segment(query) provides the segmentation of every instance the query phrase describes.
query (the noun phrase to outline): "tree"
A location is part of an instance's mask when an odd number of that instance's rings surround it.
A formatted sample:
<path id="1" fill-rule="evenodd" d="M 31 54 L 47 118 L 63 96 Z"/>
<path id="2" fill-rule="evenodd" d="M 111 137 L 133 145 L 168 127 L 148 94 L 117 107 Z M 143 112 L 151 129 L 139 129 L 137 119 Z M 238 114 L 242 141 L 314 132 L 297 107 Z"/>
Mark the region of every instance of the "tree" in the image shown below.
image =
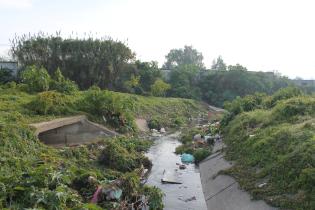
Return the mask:
<path id="1" fill-rule="evenodd" d="M 180 97 L 185 98 L 190 98 L 199 99 L 200 97 L 200 90 L 198 86 L 198 77 L 199 69 L 197 66 L 193 65 L 180 65 L 175 68 L 175 69 L 171 71 L 170 75 L 170 79 L 169 81 L 172 87 L 172 89 L 170 92 L 172 96 Z"/>
<path id="2" fill-rule="evenodd" d="M 247 71 L 247 68 L 239 64 L 235 64 L 237 65 L 229 65 L 228 68 L 229 71 L 234 71 L 232 70 L 239 71 Z"/>
<path id="3" fill-rule="evenodd" d="M 215 60 L 214 60 L 211 68 L 212 70 L 225 71 L 226 71 L 226 65 L 223 60 L 221 56 L 220 56 Z"/>
<path id="4" fill-rule="evenodd" d="M 158 79 L 153 83 L 155 84 L 151 85 L 151 91 L 152 95 L 157 96 L 165 96 L 166 91 L 168 91 L 171 87 L 171 85 L 167 83 L 165 83 L 162 79 Z"/>
<path id="5" fill-rule="evenodd" d="M 191 46 L 184 46 L 184 49 L 173 49 L 164 57 L 166 57 L 166 61 L 164 65 L 163 64 L 163 68 L 168 69 L 173 69 L 178 66 L 183 65 L 194 65 L 198 67 L 199 69 L 203 69 L 205 68 L 203 62 L 203 55 Z"/>
<path id="6" fill-rule="evenodd" d="M 78 38 L 74 39 L 70 37 L 65 39 L 58 34 L 54 35 L 46 35 L 41 33 L 34 35 L 24 35 L 15 37 L 12 42 L 12 47 L 11 51 L 14 58 L 16 58 L 23 67 L 30 65 L 42 66 L 47 69 L 51 75 L 59 66 L 64 76 L 76 82 L 80 88 L 85 89 L 95 84 L 103 88 L 115 89 L 117 81 L 125 66 L 127 64 L 134 58 L 134 53 L 123 43 L 119 41 L 115 41 L 110 38 L 103 39 L 85 38 L 82 39 Z"/>

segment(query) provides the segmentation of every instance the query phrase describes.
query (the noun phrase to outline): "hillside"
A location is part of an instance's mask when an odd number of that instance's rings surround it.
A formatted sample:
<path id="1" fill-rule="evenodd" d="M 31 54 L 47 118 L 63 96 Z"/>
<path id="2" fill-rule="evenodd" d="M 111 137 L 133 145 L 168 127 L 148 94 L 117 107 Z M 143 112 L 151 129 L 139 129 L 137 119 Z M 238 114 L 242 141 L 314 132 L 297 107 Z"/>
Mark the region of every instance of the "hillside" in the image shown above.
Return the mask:
<path id="1" fill-rule="evenodd" d="M 227 158 L 236 162 L 235 166 L 231 169 L 224 172 L 230 174 L 236 178 L 244 189 L 250 191 L 253 197 L 257 199 L 263 199 L 272 205 L 280 207 L 283 209 L 315 209 L 315 193 L 314 189 L 315 183 L 315 96 L 303 95 L 298 89 L 292 88 L 286 89 L 282 89 L 271 96 L 266 96 L 262 94 L 258 94 L 237 99 L 232 102 L 227 104 L 227 108 L 230 112 L 223 121 L 224 127 L 223 131 L 226 145 L 227 143 Z"/>
<path id="2" fill-rule="evenodd" d="M 151 165 L 141 152 L 149 148 L 151 142 L 137 139 L 134 123 L 134 117 L 143 117 L 147 119 L 156 118 L 163 126 L 174 127 L 188 123 L 188 118 L 198 115 L 204 108 L 202 104 L 192 100 L 169 98 L 146 97 L 100 90 L 96 88 L 81 92 L 75 92 L 71 94 L 64 94 L 53 91 L 48 91 L 34 94 L 30 94 L 23 91 L 24 85 L 11 85 L 1 86 L 0 93 L 0 161 L 1 165 L 0 172 L 0 208 L 19 209 L 26 208 L 49 209 L 99 209 L 97 205 L 89 204 L 97 185 L 108 186 L 111 180 L 121 180 L 123 188 L 123 197 L 131 202 L 138 196 L 143 194 L 148 196 L 152 205 L 156 205 L 156 209 L 161 209 L 161 201 L 162 195 L 158 189 L 153 187 L 144 187 L 140 185 L 139 174 L 140 165 Z M 119 131 L 127 133 L 129 137 L 125 136 L 101 141 L 93 144 L 59 149 L 47 146 L 41 143 L 35 135 L 33 129 L 27 126 L 31 123 L 77 114 L 86 114 L 92 121 L 103 123 L 106 117 L 106 125 Z M 103 208 L 113 209 L 117 203 L 104 200 L 99 205 Z"/>

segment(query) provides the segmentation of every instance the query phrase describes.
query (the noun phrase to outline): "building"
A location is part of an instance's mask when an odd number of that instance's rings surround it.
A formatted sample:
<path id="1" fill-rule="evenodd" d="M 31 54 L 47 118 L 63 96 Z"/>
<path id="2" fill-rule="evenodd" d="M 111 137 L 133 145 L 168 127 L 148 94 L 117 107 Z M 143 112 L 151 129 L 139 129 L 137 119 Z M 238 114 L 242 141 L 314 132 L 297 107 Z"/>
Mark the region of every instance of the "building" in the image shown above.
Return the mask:
<path id="1" fill-rule="evenodd" d="M 18 71 L 18 62 L 14 61 L 0 61 L 0 69 L 7 69 L 11 71 L 13 76 L 16 76 Z"/>

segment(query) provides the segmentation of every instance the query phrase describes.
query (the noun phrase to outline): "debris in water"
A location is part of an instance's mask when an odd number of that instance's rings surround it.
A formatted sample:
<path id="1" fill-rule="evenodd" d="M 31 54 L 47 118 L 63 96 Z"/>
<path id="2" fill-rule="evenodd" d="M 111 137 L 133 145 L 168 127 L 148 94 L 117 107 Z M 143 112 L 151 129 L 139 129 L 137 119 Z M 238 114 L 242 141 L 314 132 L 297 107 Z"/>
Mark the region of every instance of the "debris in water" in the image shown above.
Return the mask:
<path id="1" fill-rule="evenodd" d="M 185 202 L 189 202 L 197 199 L 196 198 L 194 195 L 193 197 L 186 199 Z"/>
<path id="2" fill-rule="evenodd" d="M 182 184 L 182 182 L 177 181 L 173 175 L 174 174 L 167 173 L 164 169 L 163 174 L 164 175 L 163 178 L 162 177 L 161 181 L 163 184 L 165 183 L 174 184 Z"/>
<path id="3" fill-rule="evenodd" d="M 186 169 L 186 165 L 182 164 L 179 166 L 179 169 L 184 170 L 182 169 Z"/>

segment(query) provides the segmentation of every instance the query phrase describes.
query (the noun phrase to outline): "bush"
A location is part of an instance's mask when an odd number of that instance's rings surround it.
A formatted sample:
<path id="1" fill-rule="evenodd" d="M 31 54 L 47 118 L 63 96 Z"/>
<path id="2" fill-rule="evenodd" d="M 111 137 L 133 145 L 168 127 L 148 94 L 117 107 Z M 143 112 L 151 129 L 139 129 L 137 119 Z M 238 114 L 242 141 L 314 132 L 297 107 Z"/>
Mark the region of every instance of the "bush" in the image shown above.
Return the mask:
<path id="1" fill-rule="evenodd" d="M 35 99 L 28 105 L 29 109 L 36 112 L 38 114 L 54 114 L 58 115 L 62 114 L 71 113 L 72 111 L 71 107 L 72 105 L 69 99 L 64 95 L 60 93 L 53 91 L 44 91 L 46 92 L 39 93 Z"/>
<path id="2" fill-rule="evenodd" d="M 21 74 L 21 76 L 22 82 L 28 85 L 28 91 L 31 92 L 38 92 L 45 91 L 49 90 L 49 84 L 51 80 L 50 76 L 45 68 L 41 67 L 42 68 L 38 68 L 35 66 L 28 66 Z"/>
<path id="3" fill-rule="evenodd" d="M 151 92 L 153 96 L 165 96 L 166 92 L 167 91 L 172 87 L 167 83 L 165 83 L 162 79 L 158 79 L 153 83 L 155 84 L 151 85 Z"/>
<path id="4" fill-rule="evenodd" d="M 100 164 L 101 164 L 110 168 L 124 172 L 130 172 L 137 168 L 140 168 L 141 164 L 141 159 L 139 159 L 136 155 L 134 151 L 129 151 L 114 140 L 111 140 L 107 142 L 105 147 L 101 153 L 99 160 Z"/>
<path id="5" fill-rule="evenodd" d="M 57 92 L 70 94 L 74 92 L 78 91 L 78 87 L 75 82 L 72 81 L 68 79 L 64 78 L 64 77 L 61 72 L 59 68 L 55 71 L 53 78 L 53 80 L 51 80 L 50 89 L 52 90 L 56 90 Z"/>
<path id="6" fill-rule="evenodd" d="M 311 115 L 315 114 L 315 100 L 305 97 L 295 97 L 297 98 L 287 99 L 289 100 L 279 102 L 274 108 L 272 112 L 273 113 L 272 115 L 275 120 L 288 120 L 294 116 L 300 115 L 300 116 L 308 114 Z"/>
<path id="7" fill-rule="evenodd" d="M 0 85 L 3 84 L 7 83 L 14 80 L 13 73 L 12 75 L 12 70 L 11 70 L 4 68 L 0 68 Z"/>
<path id="8" fill-rule="evenodd" d="M 102 91 L 94 87 L 88 90 L 84 95 L 82 99 L 78 102 L 78 106 L 81 110 L 89 113 L 99 118 L 104 117 L 106 118 L 107 123 L 114 127 L 119 129 L 121 132 L 134 131 L 137 129 L 134 123 L 134 118 L 132 114 L 131 114 L 134 108 L 134 104 L 131 98 L 123 98 L 118 95 L 113 93 L 109 91 Z"/>
<path id="9" fill-rule="evenodd" d="M 153 117 L 155 118 L 150 119 L 148 123 L 148 127 L 151 129 L 155 129 L 160 130 L 162 126 L 160 122 L 160 118 L 159 120 L 157 117 Z"/>
<path id="10" fill-rule="evenodd" d="M 211 154 L 210 149 L 208 148 L 200 148 L 196 149 L 193 153 L 193 155 L 195 159 L 195 163 L 197 164 L 203 160 Z"/>
<path id="11" fill-rule="evenodd" d="M 143 189 L 143 193 L 147 196 L 149 197 L 149 203 L 150 209 L 157 210 L 162 210 L 164 209 L 163 198 L 164 195 L 162 191 L 158 188 L 154 186 L 147 186 L 145 185 Z"/>

